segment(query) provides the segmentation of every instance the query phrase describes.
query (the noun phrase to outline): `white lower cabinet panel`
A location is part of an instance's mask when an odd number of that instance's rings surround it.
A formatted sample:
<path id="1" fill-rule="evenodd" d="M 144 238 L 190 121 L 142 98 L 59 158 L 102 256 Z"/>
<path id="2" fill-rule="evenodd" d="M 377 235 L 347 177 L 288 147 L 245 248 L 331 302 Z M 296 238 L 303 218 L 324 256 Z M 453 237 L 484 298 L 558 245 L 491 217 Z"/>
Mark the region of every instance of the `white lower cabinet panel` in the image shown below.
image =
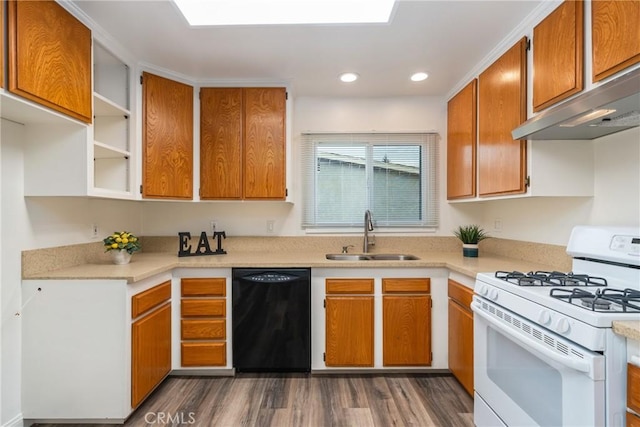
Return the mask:
<path id="1" fill-rule="evenodd" d="M 171 274 L 162 274 L 131 285 L 123 280 L 25 280 L 22 285 L 23 302 L 22 323 L 23 334 L 22 349 L 22 369 L 23 386 L 22 410 L 26 426 L 32 421 L 79 422 L 83 420 L 122 422 L 133 412 L 131 401 L 131 296 L 171 279 Z"/>

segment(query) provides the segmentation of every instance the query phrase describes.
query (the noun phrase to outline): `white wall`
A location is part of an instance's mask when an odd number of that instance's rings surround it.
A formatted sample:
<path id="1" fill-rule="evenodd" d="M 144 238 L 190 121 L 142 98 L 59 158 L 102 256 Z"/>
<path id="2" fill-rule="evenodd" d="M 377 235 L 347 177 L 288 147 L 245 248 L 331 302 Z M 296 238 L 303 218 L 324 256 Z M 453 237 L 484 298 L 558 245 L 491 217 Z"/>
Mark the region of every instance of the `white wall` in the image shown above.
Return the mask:
<path id="1" fill-rule="evenodd" d="M 573 225 L 613 225 L 640 226 L 640 128 L 634 128 L 589 142 L 594 144 L 594 187 L 594 198 L 546 198 L 516 199 L 482 202 L 482 215 L 477 219 L 493 236 L 511 239 L 562 245 L 566 245 Z M 495 219 L 501 220 L 502 230 L 494 230 Z"/>
<path id="2" fill-rule="evenodd" d="M 0 425 L 12 425 L 21 421 L 21 319 L 22 305 L 30 303 L 21 299 L 21 251 L 30 249 L 99 241 L 114 230 L 126 229 L 141 234 L 141 205 L 135 202 L 103 200 L 83 198 L 24 198 L 24 175 L 23 148 L 29 135 L 29 127 L 2 119 L 0 127 L 1 191 L 2 198 L 0 216 L 1 243 L 0 260 L 1 269 L 0 282 L 1 321 L 0 336 Z M 100 229 L 98 238 L 92 238 L 90 232 L 92 223 L 97 223 Z"/>
<path id="3" fill-rule="evenodd" d="M 589 224 L 620 225 L 629 225 L 636 226 L 640 225 L 640 127 L 595 140 L 595 154 L 596 176 L 594 192 L 594 204 L 589 220 Z"/>

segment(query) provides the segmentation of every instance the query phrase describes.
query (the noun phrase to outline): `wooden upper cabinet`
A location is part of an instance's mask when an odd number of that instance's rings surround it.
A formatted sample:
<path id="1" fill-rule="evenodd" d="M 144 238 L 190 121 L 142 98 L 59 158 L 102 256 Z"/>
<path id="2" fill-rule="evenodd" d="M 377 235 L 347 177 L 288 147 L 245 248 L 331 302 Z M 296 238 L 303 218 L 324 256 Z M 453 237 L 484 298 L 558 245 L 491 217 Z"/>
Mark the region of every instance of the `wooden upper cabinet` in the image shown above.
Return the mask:
<path id="1" fill-rule="evenodd" d="M 454 199 L 474 197 L 476 193 L 476 153 L 477 131 L 477 79 L 474 79 L 448 102 L 447 117 L 447 199 Z"/>
<path id="2" fill-rule="evenodd" d="M 584 42 L 583 19 L 583 0 L 566 0 L 533 29 L 533 111 L 537 112 L 583 90 L 583 46 Z"/>
<path id="3" fill-rule="evenodd" d="M 636 1 L 604 0 L 593 0 L 591 5 L 592 21 L 592 49 L 593 81 L 597 82 L 626 68 L 640 61 L 640 2 Z"/>
<path id="4" fill-rule="evenodd" d="M 54 0 L 30 1 L 18 1 L 12 0 L 8 2 L 9 90 L 23 97 L 90 124 L 92 120 L 92 90 L 91 31 Z"/>
<path id="5" fill-rule="evenodd" d="M 525 36 L 484 71 L 480 74 L 478 86 L 479 108 L 478 172 L 479 196 L 525 193 L 526 172 L 526 141 L 513 140 L 510 132 L 526 119 L 526 58 L 527 40 Z"/>
<path id="6" fill-rule="evenodd" d="M 201 135 L 200 148 L 200 199 L 242 199 L 242 122 L 243 110 L 242 106 L 243 90 L 239 88 L 202 88 L 200 93 L 201 115 L 200 119 L 201 123 L 200 128 Z"/>
<path id="7" fill-rule="evenodd" d="M 201 199 L 268 199 L 281 200 L 286 198 L 286 147 L 285 138 L 286 92 L 285 88 L 203 88 L 200 93 L 201 103 L 201 160 L 200 195 Z"/>
<path id="8" fill-rule="evenodd" d="M 285 133 L 286 92 L 284 88 L 244 88 L 244 148 L 243 152 L 244 168 L 244 175 L 243 186 L 245 199 L 279 199 L 284 200 L 286 196 L 286 165 L 285 160 L 286 156 Z"/>
<path id="9" fill-rule="evenodd" d="M 143 180 L 143 197 L 150 198 L 192 199 L 193 193 L 193 87 L 188 85 L 144 72 L 143 77 L 143 158 L 142 164 Z"/>

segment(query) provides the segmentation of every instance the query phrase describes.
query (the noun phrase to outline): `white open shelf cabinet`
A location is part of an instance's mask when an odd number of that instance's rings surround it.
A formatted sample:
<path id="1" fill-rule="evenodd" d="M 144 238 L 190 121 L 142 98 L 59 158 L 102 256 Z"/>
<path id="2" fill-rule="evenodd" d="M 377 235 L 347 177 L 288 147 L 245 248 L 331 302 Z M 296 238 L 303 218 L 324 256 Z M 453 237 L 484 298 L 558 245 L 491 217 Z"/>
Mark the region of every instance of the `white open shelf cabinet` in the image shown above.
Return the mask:
<path id="1" fill-rule="evenodd" d="M 109 193 L 116 194 L 120 193 L 124 196 L 132 196 L 131 185 L 130 112 L 129 108 L 130 92 L 129 82 L 130 78 L 129 67 L 99 44 L 94 42 L 94 113 L 93 136 L 93 186 L 96 193 L 105 195 Z"/>

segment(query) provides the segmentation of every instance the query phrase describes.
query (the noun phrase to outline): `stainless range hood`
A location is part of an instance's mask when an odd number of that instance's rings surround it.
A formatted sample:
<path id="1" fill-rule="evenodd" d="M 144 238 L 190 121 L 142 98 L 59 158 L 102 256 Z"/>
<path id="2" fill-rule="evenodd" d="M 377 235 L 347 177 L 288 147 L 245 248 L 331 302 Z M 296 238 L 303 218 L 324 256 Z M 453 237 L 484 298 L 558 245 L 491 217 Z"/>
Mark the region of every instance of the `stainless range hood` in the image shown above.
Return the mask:
<path id="1" fill-rule="evenodd" d="M 593 139 L 634 127 L 640 126 L 640 68 L 614 79 L 563 103 L 544 111 L 528 120 L 511 132 L 514 139 L 545 140 L 562 140 Z"/>

